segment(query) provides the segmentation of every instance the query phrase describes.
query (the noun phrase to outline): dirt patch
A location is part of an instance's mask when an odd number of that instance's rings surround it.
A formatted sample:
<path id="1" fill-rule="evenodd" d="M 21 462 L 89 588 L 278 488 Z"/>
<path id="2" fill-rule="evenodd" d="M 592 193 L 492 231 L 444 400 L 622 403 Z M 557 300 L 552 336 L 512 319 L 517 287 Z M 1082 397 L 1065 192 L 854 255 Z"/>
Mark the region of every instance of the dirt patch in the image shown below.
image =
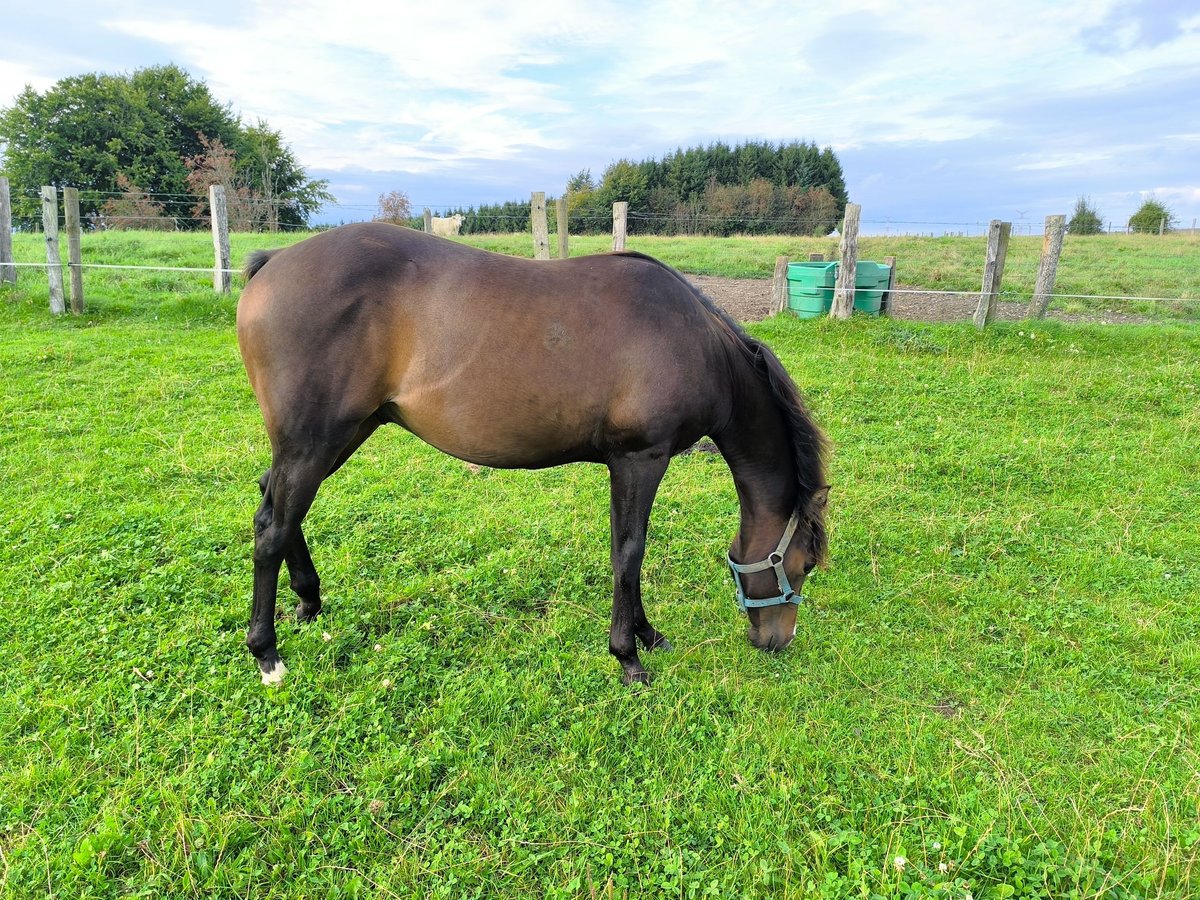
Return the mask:
<path id="1" fill-rule="evenodd" d="M 719 306 L 733 317 L 736 321 L 749 322 L 762 320 L 769 315 L 771 281 L 758 279 L 730 279 L 698 275 L 685 276 Z"/>
<path id="2" fill-rule="evenodd" d="M 947 294 L 923 292 L 920 288 L 900 285 L 894 295 L 890 314 L 893 318 L 927 322 L 964 322 L 972 320 L 979 293 Z M 752 322 L 764 319 L 769 315 L 771 281 L 759 279 L 728 279 L 709 276 L 688 275 L 689 280 L 738 321 Z M 1141 316 L 1110 311 L 1091 313 L 1067 313 L 1051 310 L 1046 317 L 1063 321 L 1111 324 L 1151 324 L 1154 320 Z M 996 305 L 994 321 L 1019 321 L 1026 318 L 1024 303 L 1000 301 Z"/>

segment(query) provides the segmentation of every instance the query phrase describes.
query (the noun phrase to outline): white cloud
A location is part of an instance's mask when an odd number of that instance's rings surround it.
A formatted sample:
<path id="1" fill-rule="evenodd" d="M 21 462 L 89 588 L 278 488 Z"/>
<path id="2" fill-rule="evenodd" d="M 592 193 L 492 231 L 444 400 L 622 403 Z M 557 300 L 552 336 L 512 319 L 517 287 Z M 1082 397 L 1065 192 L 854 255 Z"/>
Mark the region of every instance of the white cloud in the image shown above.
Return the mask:
<path id="1" fill-rule="evenodd" d="M 1076 168 L 1111 159 L 1113 154 L 1105 150 L 1100 151 L 1083 151 L 1063 153 L 1048 156 L 1040 155 L 1035 161 L 1019 164 L 1013 167 L 1015 171 L 1040 171 L 1060 169 Z"/>
<path id="2" fill-rule="evenodd" d="M 5 60 L 0 60 L 0 106 L 6 106 L 28 85 L 39 91 L 44 91 L 53 85 L 57 78 L 42 74 L 40 71 L 29 66 Z"/>
<path id="3" fill-rule="evenodd" d="M 689 0 L 668 0 L 640 7 L 615 0 L 590 0 L 407 4 L 272 0 L 251 8 L 248 21 L 229 25 L 208 24 L 180 11 L 123 16 L 106 24 L 115 31 L 161 44 L 250 118 L 261 116 L 283 130 L 306 163 L 315 167 L 431 170 L 472 160 L 504 160 L 529 151 L 564 151 L 610 128 L 639 138 L 649 154 L 704 135 L 737 140 L 751 137 L 811 139 L 843 149 L 877 142 L 952 141 L 983 135 L 1002 127 L 996 113 L 978 97 L 1101 87 L 1149 64 L 1167 66 L 1200 57 L 1200 37 L 1193 28 L 1160 47 L 1095 53 L 1083 34 L 1118 8 L 1117 0 L 1015 1 L 1001 18 L 990 0 L 931 6 L 887 0 L 856 0 L 811 8 L 767 0 L 724 6 Z M 614 145 L 605 155 L 626 155 L 624 146 Z"/>
<path id="4" fill-rule="evenodd" d="M 1142 192 L 1143 197 L 1153 196 L 1169 204 L 1182 204 L 1192 208 L 1200 207 L 1200 186 L 1175 186 L 1173 187 L 1157 187 L 1150 191 Z"/>
<path id="5" fill-rule="evenodd" d="M 1102 99 L 1165 85 L 1182 97 L 1200 62 L 1200 17 L 1189 12 L 1160 27 L 1121 0 L 1011 0 L 1000 14 L 994 0 L 925 4 L 899 0 L 844 0 L 837 4 L 747 0 L 735 5 L 688 0 L 586 0 L 377 4 L 363 0 L 265 0 L 215 9 L 114 0 L 100 11 L 77 16 L 90 29 L 80 48 L 105 42 L 121 71 L 172 59 L 203 80 L 249 122 L 261 116 L 280 129 L 306 167 L 366 185 L 372 172 L 406 173 L 426 183 L 441 176 L 460 185 L 503 184 L 522 178 L 556 179 L 586 166 L 598 173 L 617 157 L 641 158 L 712 140 L 801 139 L 835 147 L 846 159 L 871 157 L 868 171 L 845 173 L 865 193 L 923 178 L 943 191 L 946 179 L 979 172 L 980 158 L 1024 185 L 1060 181 L 1064 192 L 1107 190 L 1094 180 L 1101 174 L 1122 180 L 1110 190 L 1131 192 L 1148 183 L 1189 184 L 1193 170 L 1174 165 L 1200 137 L 1188 130 L 1197 108 L 1123 128 L 1120 109 L 1108 120 Z M 60 77 L 105 67 L 106 63 L 41 52 L 32 39 L 20 44 L 30 62 L 0 61 L 0 95 L 14 96 L 28 80 L 41 90 Z M 901 174 L 886 167 L 903 156 L 910 168 Z M 1130 148 L 1129 135 L 1163 146 Z M 971 184 L 976 194 L 996 186 Z"/>
<path id="6" fill-rule="evenodd" d="M 248 119 L 262 117 L 284 130 L 306 163 L 318 167 L 400 168 L 432 160 L 450 164 L 465 158 L 506 158 L 523 146 L 557 147 L 536 121 L 566 111 L 551 86 L 525 75 L 562 57 L 559 45 L 585 39 L 587 29 L 574 27 L 570 3 L 549 11 L 539 3 L 514 3 L 470 15 L 454 4 L 398 5 L 389 7 L 360 3 L 332 5 L 311 0 L 302 3 L 256 7 L 250 25 L 222 26 L 189 20 L 186 12 L 109 21 L 108 28 L 169 47 L 173 55 L 208 82 L 218 97 L 229 98 Z M 419 142 L 438 149 L 417 148 Z"/>

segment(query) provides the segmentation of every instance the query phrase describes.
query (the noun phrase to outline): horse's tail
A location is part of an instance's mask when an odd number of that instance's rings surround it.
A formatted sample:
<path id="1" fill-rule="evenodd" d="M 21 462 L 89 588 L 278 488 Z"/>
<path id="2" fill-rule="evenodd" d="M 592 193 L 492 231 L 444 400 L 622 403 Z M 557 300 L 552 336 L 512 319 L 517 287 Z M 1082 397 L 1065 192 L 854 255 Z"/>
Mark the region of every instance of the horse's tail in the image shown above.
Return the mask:
<path id="1" fill-rule="evenodd" d="M 278 250 L 259 250 L 251 253 L 247 259 L 244 269 L 244 277 L 247 282 L 261 269 Z"/>

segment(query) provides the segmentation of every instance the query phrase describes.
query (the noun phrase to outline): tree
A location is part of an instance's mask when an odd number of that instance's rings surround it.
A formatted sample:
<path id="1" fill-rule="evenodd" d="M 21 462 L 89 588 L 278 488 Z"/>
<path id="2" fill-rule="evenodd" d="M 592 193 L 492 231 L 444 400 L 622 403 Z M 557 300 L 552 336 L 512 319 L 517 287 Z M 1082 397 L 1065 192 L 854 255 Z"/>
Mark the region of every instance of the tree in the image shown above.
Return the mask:
<path id="1" fill-rule="evenodd" d="M 232 149 L 226 147 L 219 139 L 210 141 L 205 138 L 200 142 L 204 152 L 184 160 L 189 170 L 187 182 L 190 193 L 198 198 L 190 210 L 193 221 L 206 226 L 211 222 L 208 200 L 209 188 L 214 185 L 221 185 L 225 191 L 227 221 L 231 231 L 242 232 L 258 230 L 261 223 L 262 210 L 245 179 L 237 170 L 236 157 Z"/>
<path id="2" fill-rule="evenodd" d="M 406 193 L 398 190 L 394 190 L 386 194 L 381 194 L 378 201 L 379 210 L 373 220 L 402 225 L 407 225 L 412 215 L 410 201 Z"/>
<path id="3" fill-rule="evenodd" d="M 188 173 L 184 160 L 200 152 L 199 134 L 231 143 L 238 135 L 238 122 L 226 106 L 219 105 L 204 84 L 193 79 L 176 66 L 158 66 L 128 75 L 86 74 L 62 79 L 41 95 L 27 86 L 12 105 L 0 112 L 0 141 L 4 142 L 4 166 L 12 182 L 29 185 L 72 185 L 85 192 L 81 200 L 82 214 L 97 212 L 103 201 L 90 193 L 118 192 L 117 175 L 122 174 L 146 192 L 157 195 L 183 194 Z M 28 215 L 36 201 L 22 197 L 15 211 Z"/>
<path id="4" fill-rule="evenodd" d="M 623 201 L 629 203 L 631 208 L 638 209 L 643 206 L 649 191 L 648 178 L 644 166 L 622 159 L 609 166 L 596 193 L 601 204 L 606 207 L 611 207 L 612 203 Z"/>
<path id="5" fill-rule="evenodd" d="M 264 210 L 264 223 L 269 230 L 276 231 L 280 227 L 305 227 L 310 219 L 326 203 L 334 202 L 335 198 L 328 190 L 329 181 L 322 179 L 310 180 L 280 133 L 260 119 L 255 125 L 243 128 L 238 145 L 237 161 L 238 169 L 255 196 L 261 200 Z"/>
<path id="6" fill-rule="evenodd" d="M 583 169 L 567 180 L 566 191 L 568 195 L 575 193 L 589 193 L 595 189 L 595 184 L 590 169 Z"/>
<path id="7" fill-rule="evenodd" d="M 828 234 L 842 218 L 848 198 L 842 166 L 831 148 L 819 149 L 816 144 L 794 141 L 786 143 L 749 142 L 732 147 L 722 142 L 671 151 L 660 160 L 616 160 L 605 171 L 598 185 L 587 168 L 567 179 L 566 194 L 572 232 L 601 233 L 611 228 L 611 204 L 625 200 L 630 206 L 629 231 L 634 234 Z M 529 201 L 514 202 L 464 210 L 463 233 L 522 230 L 529 228 Z"/>
<path id="8" fill-rule="evenodd" d="M 309 180 L 280 135 L 262 122 L 244 127 L 228 105 L 217 102 L 207 85 L 177 66 L 165 64 L 119 75 L 91 73 L 62 79 L 42 94 L 27 86 L 10 106 L 0 111 L 0 141 L 5 172 L 15 184 L 73 186 L 81 189 L 81 214 L 99 213 L 106 193 L 124 193 L 117 180 L 120 174 L 149 198 L 165 198 L 192 190 L 197 167 L 189 164 L 210 154 L 218 145 L 233 154 L 233 165 L 252 198 L 268 199 L 263 225 L 302 225 L 330 196 L 326 182 Z M 14 196 L 14 213 L 20 216 L 37 216 L 38 201 L 22 192 Z M 184 217 L 191 200 L 157 200 L 174 216 Z"/>
<path id="9" fill-rule="evenodd" d="M 1161 227 L 1165 232 L 1172 229 L 1176 221 L 1173 212 L 1162 202 L 1151 196 L 1144 201 L 1142 205 L 1129 220 L 1130 229 L 1135 232 L 1157 234 Z"/>
<path id="10" fill-rule="evenodd" d="M 1073 235 L 1091 235 L 1103 233 L 1103 223 L 1101 217 L 1089 198 L 1081 196 L 1077 200 L 1073 214 L 1068 224 L 1068 232 Z"/>

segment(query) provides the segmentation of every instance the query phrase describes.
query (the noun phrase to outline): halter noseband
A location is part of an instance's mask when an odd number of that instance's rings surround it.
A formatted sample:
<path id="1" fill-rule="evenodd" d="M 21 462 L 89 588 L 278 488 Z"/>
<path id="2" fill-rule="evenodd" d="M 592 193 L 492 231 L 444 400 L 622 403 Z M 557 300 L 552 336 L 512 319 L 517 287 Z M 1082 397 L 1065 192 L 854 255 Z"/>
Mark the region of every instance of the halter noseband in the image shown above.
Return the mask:
<path id="1" fill-rule="evenodd" d="M 799 605 L 806 599 L 793 590 L 783 566 L 783 555 L 799 524 L 799 510 L 795 510 L 792 515 L 776 548 L 767 559 L 755 563 L 745 564 L 735 563 L 729 554 L 727 560 L 732 572 L 736 588 L 736 599 L 739 609 L 744 612 L 751 608 L 761 608 L 789 604 Z M 758 572 L 773 569 L 775 573 L 780 591 L 780 595 L 762 599 L 755 599 L 747 597 L 740 575 Z"/>

